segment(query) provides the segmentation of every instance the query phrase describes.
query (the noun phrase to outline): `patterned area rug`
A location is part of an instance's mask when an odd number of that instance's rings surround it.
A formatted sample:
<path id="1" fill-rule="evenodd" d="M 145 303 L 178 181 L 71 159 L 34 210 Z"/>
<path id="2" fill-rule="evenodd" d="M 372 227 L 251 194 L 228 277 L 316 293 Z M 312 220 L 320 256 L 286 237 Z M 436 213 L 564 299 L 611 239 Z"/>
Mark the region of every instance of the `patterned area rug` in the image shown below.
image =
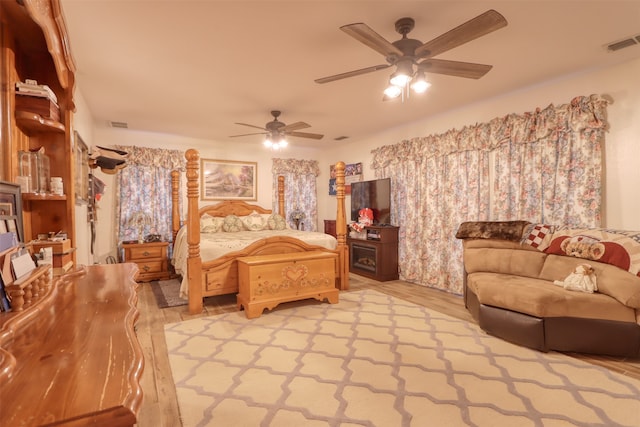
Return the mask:
<path id="1" fill-rule="evenodd" d="M 340 293 L 340 304 L 311 302 L 286 304 L 249 321 L 241 311 L 165 325 L 165 336 L 182 419 L 184 426 L 449 426 L 640 426 L 640 382 L 593 365 L 556 353 L 542 353 L 513 345 L 485 334 L 475 325 L 372 290 Z"/>
<path id="2" fill-rule="evenodd" d="M 149 282 L 159 308 L 165 308 L 186 305 L 188 304 L 188 300 L 179 297 L 180 281 L 177 279 L 172 279 L 170 280 Z"/>

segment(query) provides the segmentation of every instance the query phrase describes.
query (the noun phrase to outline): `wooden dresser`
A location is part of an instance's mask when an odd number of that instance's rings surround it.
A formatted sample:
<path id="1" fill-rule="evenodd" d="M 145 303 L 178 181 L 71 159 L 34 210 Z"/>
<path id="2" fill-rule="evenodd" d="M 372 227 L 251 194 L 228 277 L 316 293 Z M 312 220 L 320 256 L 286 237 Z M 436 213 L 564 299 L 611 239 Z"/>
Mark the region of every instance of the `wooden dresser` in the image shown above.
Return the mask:
<path id="1" fill-rule="evenodd" d="M 46 292 L 22 311 L 0 314 L 0 425 L 14 426 L 25 425 L 100 426 L 133 426 L 142 400 L 142 390 L 139 383 L 143 368 L 143 354 L 133 326 L 138 318 L 136 284 L 133 278 L 136 273 L 136 264 L 109 264 L 92 266 L 56 278 Z"/>
<path id="2" fill-rule="evenodd" d="M 170 276 L 168 265 L 168 256 L 167 252 L 168 246 L 168 242 L 154 242 L 152 243 L 133 243 L 121 244 L 124 251 L 124 261 L 136 263 L 139 269 L 139 273 L 136 280 L 140 282 L 146 282 L 156 280 L 167 280 Z"/>

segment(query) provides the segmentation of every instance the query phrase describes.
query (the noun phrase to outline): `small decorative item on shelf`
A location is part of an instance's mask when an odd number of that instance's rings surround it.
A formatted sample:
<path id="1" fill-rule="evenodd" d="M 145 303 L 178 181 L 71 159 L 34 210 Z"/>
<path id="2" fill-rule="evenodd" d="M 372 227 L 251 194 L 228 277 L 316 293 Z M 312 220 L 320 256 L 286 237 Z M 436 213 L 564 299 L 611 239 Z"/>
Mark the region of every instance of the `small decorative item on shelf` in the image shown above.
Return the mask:
<path id="1" fill-rule="evenodd" d="M 352 237 L 357 238 L 366 238 L 366 235 L 362 237 L 365 227 L 371 225 L 373 222 L 373 211 L 369 208 L 360 209 L 358 221 L 350 223 L 349 226 L 355 235 Z"/>
<path id="2" fill-rule="evenodd" d="M 292 211 L 289 217 L 290 220 L 295 223 L 295 226 L 299 231 L 301 222 L 306 218 L 306 214 L 302 211 L 297 208 L 296 209 Z"/>
<path id="3" fill-rule="evenodd" d="M 145 227 L 151 225 L 152 221 L 151 217 L 147 214 L 141 211 L 136 211 L 131 217 L 127 223 L 127 227 L 136 227 L 138 232 L 138 243 L 144 243 L 143 233 Z"/>

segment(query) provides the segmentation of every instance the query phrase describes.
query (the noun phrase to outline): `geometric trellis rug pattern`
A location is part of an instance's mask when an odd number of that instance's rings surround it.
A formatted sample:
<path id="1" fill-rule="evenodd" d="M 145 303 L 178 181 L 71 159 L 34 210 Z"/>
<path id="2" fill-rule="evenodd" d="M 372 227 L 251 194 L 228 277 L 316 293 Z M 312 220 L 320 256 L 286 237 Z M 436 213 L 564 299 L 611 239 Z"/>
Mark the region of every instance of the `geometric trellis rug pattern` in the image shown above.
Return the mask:
<path id="1" fill-rule="evenodd" d="M 338 305 L 316 302 L 284 304 L 254 319 L 247 319 L 242 311 L 165 325 L 165 335 L 183 426 L 509 426 L 640 426 L 640 381 L 558 353 L 543 353 L 514 345 L 486 334 L 476 325 L 373 290 L 342 292 Z"/>

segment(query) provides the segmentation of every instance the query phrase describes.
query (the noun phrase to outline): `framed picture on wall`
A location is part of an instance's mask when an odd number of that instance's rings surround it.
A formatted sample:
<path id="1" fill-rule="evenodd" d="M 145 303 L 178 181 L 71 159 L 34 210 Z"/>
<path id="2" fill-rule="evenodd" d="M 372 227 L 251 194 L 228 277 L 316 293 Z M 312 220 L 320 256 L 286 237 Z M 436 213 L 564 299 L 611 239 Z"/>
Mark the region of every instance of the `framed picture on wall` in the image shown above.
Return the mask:
<path id="1" fill-rule="evenodd" d="M 23 233 L 22 210 L 22 201 L 20 185 L 8 182 L 0 181 L 0 220 L 4 220 L 7 231 L 12 231 L 16 232 L 19 241 L 22 242 L 24 237 Z"/>
<path id="2" fill-rule="evenodd" d="M 245 200 L 250 201 L 257 200 L 257 162 L 248 162 L 225 160 L 221 160 L 201 159 L 201 200 Z"/>

